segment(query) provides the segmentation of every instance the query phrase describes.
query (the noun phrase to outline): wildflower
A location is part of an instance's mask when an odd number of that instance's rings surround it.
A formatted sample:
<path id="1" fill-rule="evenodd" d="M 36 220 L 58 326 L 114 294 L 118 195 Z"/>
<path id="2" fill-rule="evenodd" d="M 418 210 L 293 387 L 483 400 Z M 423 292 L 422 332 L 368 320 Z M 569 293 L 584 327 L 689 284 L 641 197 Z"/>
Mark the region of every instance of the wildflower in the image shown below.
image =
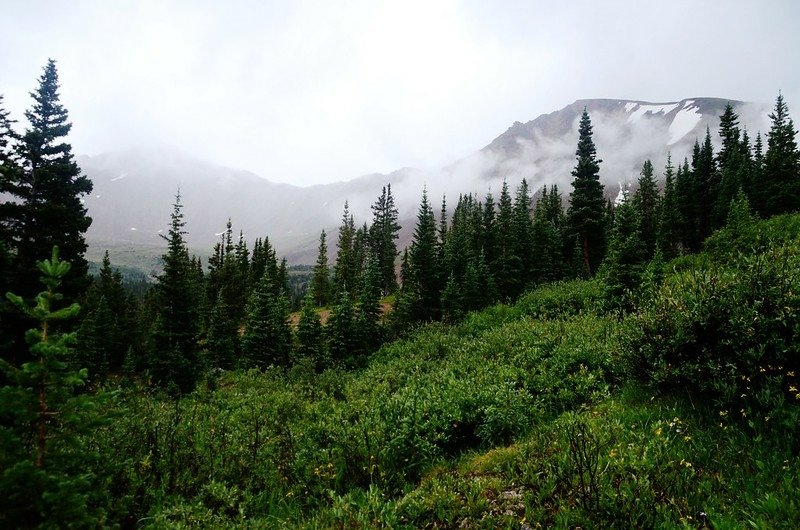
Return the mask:
<path id="1" fill-rule="evenodd" d="M 719 415 L 722 417 L 726 417 L 728 413 L 727 410 L 720 410 Z"/>
<path id="2" fill-rule="evenodd" d="M 660 427 L 655 430 L 655 435 L 657 436 L 661 436 L 662 432 L 662 427 L 661 429 Z"/>
<path id="3" fill-rule="evenodd" d="M 691 441 L 692 437 L 687 435 L 688 436 L 684 436 L 684 441 L 687 442 Z"/>
<path id="4" fill-rule="evenodd" d="M 790 386 L 789 389 L 790 392 L 797 392 L 797 388 L 794 386 Z"/>
<path id="5" fill-rule="evenodd" d="M 618 454 L 616 447 L 609 452 L 609 457 L 614 458 L 616 458 Z"/>
<path id="6" fill-rule="evenodd" d="M 762 373 L 766 372 L 766 369 L 762 367 L 760 369 L 761 374 Z"/>
<path id="7" fill-rule="evenodd" d="M 788 371 L 786 376 L 793 377 L 795 376 L 795 372 L 793 371 Z"/>

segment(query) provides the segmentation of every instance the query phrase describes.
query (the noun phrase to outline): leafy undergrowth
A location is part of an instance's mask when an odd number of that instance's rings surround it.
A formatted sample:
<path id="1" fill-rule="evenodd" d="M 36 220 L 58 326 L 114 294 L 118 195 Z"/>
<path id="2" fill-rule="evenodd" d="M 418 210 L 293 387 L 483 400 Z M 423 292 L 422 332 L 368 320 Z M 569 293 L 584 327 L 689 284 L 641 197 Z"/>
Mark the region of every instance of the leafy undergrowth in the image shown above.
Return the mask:
<path id="1" fill-rule="evenodd" d="M 531 434 L 515 444 L 463 456 L 455 463 L 431 470 L 416 488 L 397 500 L 387 501 L 375 490 L 339 498 L 334 508 L 321 513 L 309 527 L 503 528 L 743 528 L 796 528 L 800 520 L 800 470 L 796 464 L 796 440 L 786 440 L 768 431 L 746 431 L 727 421 L 715 421 L 681 400 L 644 400 L 638 393 L 628 392 L 575 413 L 570 412 L 537 426 Z"/>
<path id="2" fill-rule="evenodd" d="M 800 329 L 800 253 L 792 217 L 720 233 L 724 244 L 711 240 L 707 253 L 670 262 L 641 293 L 641 306 L 630 314 L 606 311 L 604 284 L 596 280 L 558 283 L 531 292 L 513 306 L 500 305 L 469 316 L 458 326 L 429 325 L 375 353 L 364 370 L 315 372 L 308 366 L 221 374 L 177 402 L 137 387 L 119 389 L 114 405 L 117 421 L 95 433 L 89 442 L 109 453 L 107 478 L 113 507 L 108 519 L 129 527 L 372 528 L 800 528 L 800 470 L 798 333 Z"/>

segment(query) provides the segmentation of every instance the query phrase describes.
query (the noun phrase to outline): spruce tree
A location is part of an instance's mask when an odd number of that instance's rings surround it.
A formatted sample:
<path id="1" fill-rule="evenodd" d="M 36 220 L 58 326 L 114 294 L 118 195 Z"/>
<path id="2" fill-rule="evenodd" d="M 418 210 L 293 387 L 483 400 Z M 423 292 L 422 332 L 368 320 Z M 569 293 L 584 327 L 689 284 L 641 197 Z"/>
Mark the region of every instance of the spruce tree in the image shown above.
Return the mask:
<path id="1" fill-rule="evenodd" d="M 349 204 L 346 200 L 342 218 L 342 223 L 339 228 L 337 246 L 337 255 L 336 262 L 334 266 L 334 292 L 339 293 L 346 291 L 354 291 L 356 288 L 355 283 L 357 274 L 354 241 L 356 231 L 353 217 L 350 213 L 349 208 Z"/>
<path id="2" fill-rule="evenodd" d="M 516 297 L 522 290 L 522 261 L 517 253 L 518 249 L 515 230 L 513 201 L 506 182 L 504 181 L 502 186 L 495 226 L 495 261 L 491 265 L 497 288 L 501 299 L 510 300 Z"/>
<path id="3" fill-rule="evenodd" d="M 300 315 L 296 333 L 297 341 L 297 354 L 299 358 L 308 358 L 318 373 L 328 367 L 329 361 L 327 354 L 324 337 L 324 332 L 319 315 L 316 309 L 316 294 L 310 289 L 306 295 Z"/>
<path id="4" fill-rule="evenodd" d="M 576 151 L 577 163 L 572 173 L 574 179 L 572 183 L 573 190 L 570 196 L 570 206 L 567 217 L 567 228 L 566 235 L 568 241 L 577 238 L 579 242 L 582 262 L 586 274 L 590 275 L 595 272 L 604 255 L 605 249 L 605 236 L 603 187 L 599 179 L 599 160 L 596 156 L 596 149 L 592 137 L 592 124 L 588 113 L 585 108 L 579 124 L 579 139 Z"/>
<path id="5" fill-rule="evenodd" d="M 524 178 L 516 192 L 514 203 L 513 222 L 513 233 L 515 240 L 515 253 L 519 261 L 520 273 L 520 285 L 517 294 L 524 288 L 533 283 L 533 248 L 534 244 L 533 237 L 533 224 L 531 214 L 531 204 L 532 200 L 527 182 Z"/>
<path id="6" fill-rule="evenodd" d="M 395 205 L 390 183 L 382 189 L 381 194 L 372 207 L 373 215 L 373 222 L 369 230 L 370 249 L 377 256 L 380 272 L 380 283 L 382 294 L 387 295 L 396 291 L 398 286 L 395 269 L 395 262 L 398 254 L 396 242 L 400 228 L 398 221 L 398 211 Z"/>
<path id="7" fill-rule="evenodd" d="M 645 255 L 649 260 L 653 256 L 655 251 L 660 213 L 660 203 L 657 185 L 654 176 L 653 166 L 650 160 L 645 160 L 638 181 L 637 189 L 633 197 L 633 206 L 637 210 L 640 224 L 639 229 L 644 245 Z"/>
<path id="8" fill-rule="evenodd" d="M 440 275 L 437 256 L 437 247 L 436 224 L 433 212 L 427 196 L 427 191 L 423 190 L 422 200 L 420 204 L 413 238 L 409 253 L 410 285 L 416 294 L 416 301 L 413 312 L 414 320 L 423 321 L 437 319 L 439 315 Z M 404 284 L 408 281 L 404 276 Z"/>
<path id="9" fill-rule="evenodd" d="M 788 113 L 788 107 L 783 98 L 782 93 L 777 96 L 774 109 L 770 116 L 772 123 L 767 139 L 767 148 L 764 158 L 761 179 L 756 187 L 754 206 L 759 215 L 765 217 L 800 210 L 800 153 L 797 146 L 796 133 L 793 122 Z"/>
<path id="10" fill-rule="evenodd" d="M 92 192 L 92 183 L 80 170 L 74 159 L 71 146 L 64 141 L 71 128 L 67 111 L 60 102 L 58 75 L 54 60 L 49 60 L 39 81 L 39 86 L 31 95 L 34 100 L 33 106 L 25 114 L 30 124 L 21 139 L 21 152 L 25 163 L 22 178 L 13 194 L 24 206 L 24 215 L 17 241 L 18 275 L 15 287 L 25 296 L 31 296 L 39 279 L 32 273 L 37 257 L 47 254 L 53 245 L 58 245 L 62 256 L 72 264 L 69 275 L 62 280 L 62 290 L 65 297 L 73 301 L 84 292 L 89 283 L 87 263 L 84 256 L 87 247 L 84 236 L 91 223 L 80 197 Z"/>
<path id="11" fill-rule="evenodd" d="M 661 206 L 658 230 L 658 247 L 662 253 L 662 257 L 668 260 L 672 259 L 678 255 L 680 251 L 680 222 L 677 196 L 675 186 L 675 175 L 670 153 L 668 155 L 665 171 L 665 180 L 664 193 Z"/>
<path id="12" fill-rule="evenodd" d="M 84 255 L 87 246 L 83 237 L 91 223 L 81 199 L 92 190 L 92 182 L 81 174 L 72 154 L 70 145 L 65 140 L 71 128 L 67 111 L 60 102 L 58 76 L 54 60 L 49 60 L 39 80 L 39 86 L 31 93 L 34 103 L 25 114 L 30 126 L 20 138 L 13 132 L 7 112 L 0 108 L 0 201 L 0 239 L 10 260 L 0 282 L 30 300 L 38 290 L 37 260 L 55 245 L 59 246 L 62 256 L 73 264 L 68 275 L 62 279 L 61 291 L 68 300 L 75 301 L 89 285 L 88 267 Z M 0 344 L 12 342 L 3 351 L 4 358 L 26 358 L 26 347 L 21 341 L 9 341 L 9 337 L 21 337 L 30 323 L 26 317 L 10 311 L 6 304 L 0 304 L 0 317 L 3 321 Z"/>
<path id="13" fill-rule="evenodd" d="M 642 224 L 639 218 L 639 213 L 628 198 L 627 191 L 623 191 L 623 200 L 616 208 L 614 224 L 605 263 L 606 267 L 606 294 L 609 301 L 613 306 L 627 309 L 631 307 L 632 295 L 639 285 L 646 261 L 646 250 L 640 228 Z"/>
<path id="14" fill-rule="evenodd" d="M 349 364 L 359 348 L 359 342 L 355 328 L 355 310 L 351 296 L 347 291 L 342 291 L 339 295 L 338 302 L 332 309 L 325 329 L 331 360 L 335 365 L 345 366 Z"/>
<path id="15" fill-rule="evenodd" d="M 26 337 L 33 360 L 18 367 L 0 359 L 0 369 L 4 374 L 5 385 L 0 390 L 0 408 L 2 415 L 0 426 L 0 510 L 0 526 L 22 528 L 95 527 L 103 516 L 102 507 L 90 499 L 96 489 L 106 487 L 92 472 L 92 461 L 97 459 L 97 448 L 81 444 L 81 437 L 87 437 L 102 423 L 94 408 L 100 397 L 75 391 L 85 384 L 89 373 L 85 368 L 77 369 L 72 366 L 70 348 L 75 342 L 75 333 L 63 333 L 67 321 L 76 317 L 81 308 L 75 303 L 61 308 L 63 297 L 59 291 L 62 279 L 69 277 L 70 263 L 59 259 L 58 247 L 53 247 L 50 260 L 37 262 L 38 275 L 47 289 L 37 295 L 33 307 L 22 297 L 8 292 L 6 298 L 16 307 L 38 323 L 38 327 L 28 331 Z"/>
<path id="16" fill-rule="evenodd" d="M 378 347 L 382 340 L 382 334 L 380 322 L 381 316 L 381 270 L 379 258 L 371 254 L 367 260 L 358 301 L 358 307 L 354 324 L 354 331 L 359 344 L 359 353 L 364 354 L 370 353 Z"/>
<path id="17" fill-rule="evenodd" d="M 319 241 L 318 255 L 314 269 L 311 285 L 311 289 L 314 295 L 316 305 L 320 307 L 327 305 L 329 301 L 330 285 L 330 273 L 328 265 L 327 247 L 326 240 L 326 231 L 322 230 Z"/>
<path id="18" fill-rule="evenodd" d="M 182 392 L 187 392 L 192 389 L 199 375 L 197 338 L 199 331 L 198 318 L 197 287 L 193 280 L 194 275 L 184 237 L 185 233 L 180 191 L 177 192 L 171 216 L 170 228 L 167 236 L 162 236 L 168 243 L 167 253 L 162 256 L 163 272 L 158 276 L 153 295 L 153 320 L 149 341 L 149 370 L 155 382 Z"/>
<path id="19" fill-rule="evenodd" d="M 291 347 L 291 330 L 287 321 L 289 315 L 288 304 L 285 298 L 276 292 L 278 288 L 273 284 L 273 279 L 267 270 L 250 296 L 247 307 L 243 333 L 241 341 L 243 362 L 244 366 L 264 369 L 271 365 L 280 366 L 289 366 Z"/>

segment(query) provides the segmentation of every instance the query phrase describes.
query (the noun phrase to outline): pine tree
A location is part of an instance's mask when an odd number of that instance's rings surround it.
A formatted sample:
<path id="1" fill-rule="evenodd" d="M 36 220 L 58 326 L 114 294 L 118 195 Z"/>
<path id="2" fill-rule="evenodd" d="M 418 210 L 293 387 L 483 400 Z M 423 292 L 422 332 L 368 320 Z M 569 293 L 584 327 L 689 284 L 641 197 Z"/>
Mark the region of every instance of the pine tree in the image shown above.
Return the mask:
<path id="1" fill-rule="evenodd" d="M 334 266 L 334 292 L 339 293 L 346 291 L 354 291 L 356 288 L 355 282 L 357 273 L 356 266 L 356 259 L 354 245 L 354 240 L 356 232 L 353 216 L 350 214 L 348 202 L 345 202 L 341 225 L 338 234 L 336 262 Z"/>
<path id="2" fill-rule="evenodd" d="M 220 291 L 209 316 L 209 320 L 206 344 L 207 348 L 206 354 L 206 361 L 208 368 L 233 369 L 236 365 L 239 348 L 239 332 L 237 323 L 232 319 L 230 309 L 224 296 Z"/>
<path id="3" fill-rule="evenodd" d="M 0 368 L 4 372 L 6 385 L 0 389 L 0 407 L 4 413 L 0 426 L 0 511 L 0 522 L 20 528 L 92 527 L 102 518 L 102 509 L 89 500 L 92 490 L 105 487 L 90 470 L 91 460 L 97 458 L 96 449 L 81 443 L 80 436 L 89 436 L 101 423 L 94 406 L 101 397 L 75 391 L 86 383 L 88 370 L 72 368 L 70 347 L 75 341 L 75 333 L 62 333 L 67 321 L 76 317 L 80 310 L 78 303 L 57 309 L 63 297 L 58 291 L 63 278 L 69 277 L 70 263 L 59 259 L 58 247 L 53 247 L 50 260 L 37 262 L 37 269 L 46 290 L 37 295 L 32 307 L 20 296 L 8 292 L 6 298 L 38 324 L 38 328 L 29 330 L 26 335 L 33 361 L 16 367 L 0 359 Z"/>
<path id="4" fill-rule="evenodd" d="M 788 108 L 781 94 L 778 94 L 774 110 L 770 115 L 772 122 L 767 141 L 767 150 L 764 156 L 763 169 L 760 182 L 755 187 L 754 206 L 759 215 L 763 217 L 795 211 L 800 208 L 800 153 L 797 146 L 796 133 L 792 119 L 788 116 Z"/>
<path id="5" fill-rule="evenodd" d="M 104 376 L 110 371 L 117 371 L 121 369 L 131 343 L 132 333 L 132 323 L 130 303 L 124 288 L 121 273 L 112 269 L 107 250 L 104 255 L 98 277 L 92 284 L 84 297 L 83 308 L 84 318 L 77 333 L 81 365 L 89 368 L 93 379 Z"/>
<path id="6" fill-rule="evenodd" d="M 22 137 L 21 150 L 24 161 L 24 174 L 14 195 L 24 206 L 24 218 L 18 240 L 17 254 L 19 275 L 15 286 L 27 297 L 31 294 L 38 280 L 35 274 L 31 274 L 38 256 L 47 254 L 53 245 L 58 245 L 64 259 L 73 263 L 68 276 L 62 279 L 62 290 L 66 298 L 74 300 L 84 292 L 89 283 L 87 263 L 84 256 L 87 247 L 84 236 L 91 223 L 80 197 L 92 192 L 92 182 L 82 174 L 73 157 L 71 146 L 64 141 L 72 126 L 68 119 L 68 113 L 60 102 L 58 76 L 54 60 L 49 60 L 39 81 L 39 87 L 31 94 L 35 103 L 25 114 L 30 126 Z"/>
<path id="7" fill-rule="evenodd" d="M 199 330 L 198 321 L 197 287 L 193 280 L 194 273 L 191 267 L 189 254 L 184 238 L 185 233 L 180 191 L 178 191 L 171 216 L 170 228 L 167 236 L 162 236 L 168 243 L 167 253 L 162 256 L 163 272 L 158 276 L 154 291 L 153 322 L 149 337 L 150 349 L 149 368 L 154 381 L 162 385 L 184 392 L 190 392 L 199 376 L 197 339 Z"/>
<path id="8" fill-rule="evenodd" d="M 680 252 L 680 221 L 677 196 L 675 186 L 675 176 L 670 153 L 668 156 L 665 171 L 665 182 L 664 193 L 660 213 L 658 236 L 658 247 L 661 251 L 663 258 L 669 260 L 677 256 Z"/>
<path id="9" fill-rule="evenodd" d="M 739 189 L 743 188 L 747 179 L 748 165 L 746 148 L 741 139 L 741 132 L 738 126 L 738 117 L 731 104 L 727 104 L 723 113 L 720 117 L 720 127 L 719 132 L 722 142 L 722 148 L 716 157 L 718 174 L 716 187 L 713 191 L 713 200 L 711 226 L 714 230 L 724 225 L 731 202 Z"/>
<path id="10" fill-rule="evenodd" d="M 515 241 L 515 254 L 519 260 L 520 272 L 520 286 L 516 295 L 524 288 L 533 284 L 533 262 L 534 258 L 533 251 L 534 244 L 533 237 L 533 224 L 531 214 L 531 204 L 532 200 L 527 182 L 524 178 L 516 192 L 513 216 L 513 233 Z"/>
<path id="11" fill-rule="evenodd" d="M 409 254 L 410 283 L 416 295 L 416 303 L 413 312 L 414 320 L 421 321 L 438 319 L 439 313 L 440 275 L 437 256 L 437 247 L 436 224 L 433 212 L 427 197 L 427 191 L 423 190 L 422 198 L 417 217 L 417 221 Z M 404 283 L 407 281 L 404 275 Z"/>
<path id="12" fill-rule="evenodd" d="M 712 219 L 714 200 L 714 192 L 719 188 L 718 177 L 709 128 L 707 127 L 706 133 L 702 147 L 694 152 L 692 161 L 693 177 L 696 184 L 695 209 L 697 213 L 697 220 L 699 235 L 698 246 L 692 250 L 699 251 L 699 244 L 712 233 Z"/>
<path id="13" fill-rule="evenodd" d="M 318 255 L 313 272 L 311 287 L 314 294 L 316 305 L 320 307 L 327 305 L 329 301 L 330 285 L 330 273 L 328 265 L 327 247 L 326 240 L 326 233 L 323 229 L 320 235 Z"/>
<path id="14" fill-rule="evenodd" d="M 573 240 L 576 236 L 580 243 L 581 256 L 586 274 L 593 274 L 604 256 L 605 248 L 605 237 L 603 186 L 599 179 L 599 163 L 602 161 L 596 158 L 596 148 L 592 139 L 592 126 L 588 112 L 584 108 L 579 127 L 579 140 L 576 152 L 577 163 L 572 173 L 574 179 L 572 184 L 573 190 L 570 196 L 570 206 L 567 217 L 567 240 Z"/>
<path id="15" fill-rule="evenodd" d="M 361 289 L 359 295 L 358 306 L 353 329 L 359 344 L 358 353 L 367 354 L 375 350 L 381 342 L 382 336 L 380 323 L 381 313 L 380 297 L 381 291 L 381 271 L 379 258 L 371 254 L 368 258 L 363 277 Z"/>
<path id="16" fill-rule="evenodd" d="M 355 310 L 350 294 L 346 291 L 342 291 L 339 295 L 338 303 L 332 309 L 325 329 L 327 338 L 331 361 L 337 365 L 344 366 L 348 365 L 359 347 L 357 334 L 355 330 Z"/>
<path id="17" fill-rule="evenodd" d="M 271 365 L 280 366 L 289 366 L 291 347 L 291 330 L 287 322 L 289 312 L 287 300 L 275 291 L 279 290 L 273 283 L 273 279 L 267 269 L 259 283 L 251 294 L 248 301 L 244 326 L 244 332 L 241 339 L 243 363 L 246 366 L 264 369 Z"/>
<path id="18" fill-rule="evenodd" d="M 92 191 L 92 182 L 81 173 L 73 158 L 70 145 L 64 141 L 71 128 L 67 111 L 60 102 L 58 76 L 54 61 L 50 60 L 45 67 L 37 88 L 31 95 L 34 101 L 30 110 L 25 113 L 30 125 L 20 139 L 11 129 L 7 112 L 0 108 L 0 160 L 3 169 L 0 179 L 0 194 L 6 194 L 4 202 L 0 203 L 0 238 L 12 262 L 2 274 L 7 286 L 11 286 L 23 297 L 32 299 L 38 288 L 36 262 L 39 257 L 48 254 L 53 245 L 58 245 L 65 259 L 72 263 L 69 275 L 62 279 L 62 291 L 67 300 L 76 300 L 89 285 L 88 267 L 84 255 L 87 246 L 83 237 L 91 222 L 80 198 Z M 10 337 L 21 337 L 30 323 L 25 317 L 9 311 L 7 306 L 0 307 L 5 337 L 0 336 L 0 345 Z M 27 356 L 25 345 L 18 341 L 4 349 L 3 356 L 10 359 Z"/>
<path id="19" fill-rule="evenodd" d="M 638 182 L 638 186 L 632 202 L 638 213 L 640 224 L 639 229 L 644 245 L 646 259 L 650 259 L 654 255 L 660 214 L 660 203 L 657 185 L 654 176 L 653 166 L 650 160 L 646 160 L 643 165 Z"/>
<path id="20" fill-rule="evenodd" d="M 296 332 L 297 340 L 297 357 L 310 359 L 311 363 L 318 372 L 328 367 L 329 361 L 325 345 L 324 332 L 319 315 L 316 309 L 316 294 L 310 289 L 305 297 Z"/>
<path id="21" fill-rule="evenodd" d="M 623 201 L 616 208 L 615 219 L 606 260 L 606 294 L 612 305 L 626 309 L 631 307 L 632 294 L 639 286 L 646 261 L 645 248 L 640 229 L 641 223 L 637 210 L 629 200 L 627 192 L 623 191 Z"/>
<path id="22" fill-rule="evenodd" d="M 398 289 L 395 267 L 395 262 L 398 253 L 396 242 L 400 228 L 398 221 L 399 214 L 394 202 L 390 183 L 382 189 L 381 194 L 372 207 L 373 215 L 373 222 L 369 230 L 370 247 L 378 260 L 380 271 L 380 280 L 381 290 L 384 295 L 392 294 Z"/>
<path id="23" fill-rule="evenodd" d="M 514 228 L 514 209 L 507 183 L 504 180 L 501 192 L 497 216 L 495 224 L 495 261 L 491 265 L 497 288 L 501 299 L 508 300 L 514 299 L 520 293 L 523 286 L 521 277 L 522 267 L 522 262 L 517 252 L 516 236 Z"/>

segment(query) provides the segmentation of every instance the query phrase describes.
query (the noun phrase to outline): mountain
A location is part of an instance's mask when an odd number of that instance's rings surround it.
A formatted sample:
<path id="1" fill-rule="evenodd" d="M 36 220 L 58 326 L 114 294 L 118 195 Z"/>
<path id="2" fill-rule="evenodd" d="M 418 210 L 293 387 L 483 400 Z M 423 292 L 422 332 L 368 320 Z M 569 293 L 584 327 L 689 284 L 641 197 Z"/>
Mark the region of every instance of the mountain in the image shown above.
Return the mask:
<path id="1" fill-rule="evenodd" d="M 452 206 L 460 193 L 485 194 L 489 188 L 497 192 L 504 178 L 513 187 L 525 177 L 534 191 L 543 185 L 557 183 L 567 198 L 577 139 L 577 122 L 584 108 L 591 114 L 603 179 L 609 195 L 616 194 L 621 183 L 635 181 L 644 159 L 651 159 L 659 173 L 670 151 L 676 164 L 690 154 L 693 143 L 710 127 L 713 141 L 717 141 L 716 126 L 726 103 L 731 101 L 740 117 L 740 125 L 748 128 L 754 137 L 756 130 L 767 131 L 767 106 L 714 98 L 693 98 L 665 103 L 610 99 L 583 99 L 526 123 L 517 122 L 481 150 L 438 171 L 403 168 L 389 174 L 372 174 L 333 184 L 301 187 L 271 182 L 250 172 L 213 165 L 166 149 L 130 151 L 78 157 L 79 165 L 94 183 L 94 193 L 85 199 L 93 223 L 87 235 L 92 248 L 161 244 L 159 235 L 167 229 L 176 191 L 180 188 L 190 246 L 209 249 L 218 239 L 230 216 L 236 231 L 242 230 L 250 244 L 257 237 L 268 236 L 279 252 L 292 263 L 312 263 L 320 231 L 328 229 L 331 254 L 335 251 L 335 233 L 346 200 L 359 225 L 371 218 L 369 207 L 385 184 L 391 183 L 404 226 L 400 246 L 408 242 L 421 191 L 425 185 L 435 205 L 444 193 Z"/>

